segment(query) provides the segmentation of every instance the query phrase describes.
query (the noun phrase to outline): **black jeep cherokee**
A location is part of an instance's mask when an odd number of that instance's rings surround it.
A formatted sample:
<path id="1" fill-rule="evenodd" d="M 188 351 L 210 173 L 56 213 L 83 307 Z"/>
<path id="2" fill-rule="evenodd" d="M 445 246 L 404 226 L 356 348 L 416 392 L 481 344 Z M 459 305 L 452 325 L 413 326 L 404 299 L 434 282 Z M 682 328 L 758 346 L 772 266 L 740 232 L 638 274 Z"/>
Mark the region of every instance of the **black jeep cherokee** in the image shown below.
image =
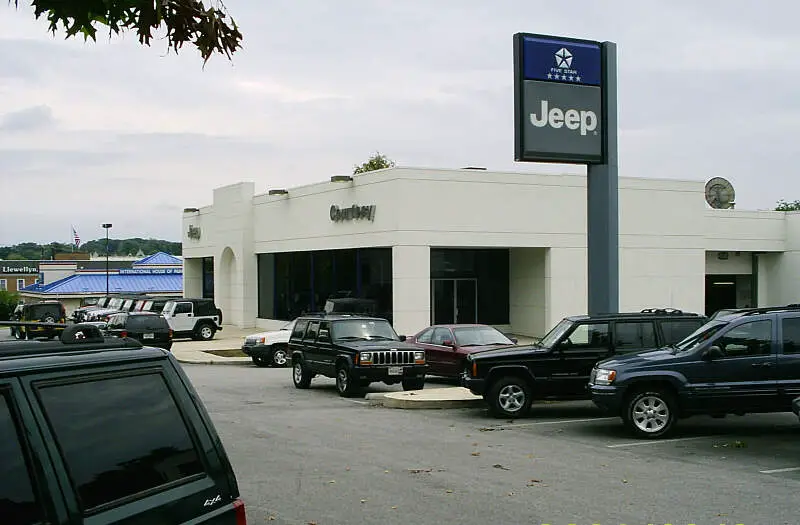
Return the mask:
<path id="1" fill-rule="evenodd" d="M 247 521 L 236 478 L 223 445 L 200 398 L 175 358 L 164 350 L 144 346 L 130 338 L 105 337 L 94 325 L 79 324 L 65 327 L 57 341 L 0 341 L 0 478 L 0 524 L 14 525 L 93 523 L 242 525 Z"/>
<path id="2" fill-rule="evenodd" d="M 289 342 L 293 366 L 293 380 L 296 387 L 303 389 L 308 388 L 313 377 L 318 374 L 336 379 L 337 390 L 341 396 L 351 396 L 359 393 L 372 382 L 382 382 L 388 385 L 402 383 L 404 390 L 423 390 L 427 368 L 424 351 L 404 341 L 405 336 L 398 336 L 388 321 L 379 318 L 343 315 L 327 315 L 320 317 L 298 317 Z"/>
<path id="3" fill-rule="evenodd" d="M 461 383 L 473 393 L 484 397 L 492 414 L 498 417 L 517 417 L 527 412 L 533 399 L 589 399 L 588 380 L 595 363 L 614 355 L 636 353 L 676 343 L 705 323 L 706 316 L 669 309 L 648 309 L 635 313 L 624 313 L 593 316 L 574 316 L 565 318 L 536 344 L 503 347 L 474 353 L 467 356 L 467 366 L 461 377 Z"/>

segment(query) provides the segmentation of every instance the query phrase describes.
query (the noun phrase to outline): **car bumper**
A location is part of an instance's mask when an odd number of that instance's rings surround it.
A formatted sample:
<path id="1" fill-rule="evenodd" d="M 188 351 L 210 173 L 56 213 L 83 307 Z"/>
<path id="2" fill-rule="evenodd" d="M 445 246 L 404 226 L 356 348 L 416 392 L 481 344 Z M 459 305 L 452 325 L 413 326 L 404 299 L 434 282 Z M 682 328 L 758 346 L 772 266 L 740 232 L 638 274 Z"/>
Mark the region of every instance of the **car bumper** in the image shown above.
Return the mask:
<path id="1" fill-rule="evenodd" d="M 598 408 L 613 414 L 618 414 L 621 410 L 624 391 L 613 385 L 598 385 L 592 384 L 588 386 L 592 401 Z"/>
<path id="2" fill-rule="evenodd" d="M 472 377 L 465 375 L 461 375 L 460 380 L 461 386 L 466 388 L 470 390 L 473 395 L 483 396 L 485 392 L 485 386 L 486 382 L 485 379 Z"/>
<path id="3" fill-rule="evenodd" d="M 251 357 L 259 357 L 259 358 L 271 356 L 272 349 L 271 345 L 258 344 L 256 345 L 242 345 L 241 350 L 243 353 Z"/>
<path id="4" fill-rule="evenodd" d="M 357 379 L 364 380 L 386 382 L 397 382 L 407 378 L 424 378 L 428 369 L 428 365 L 400 365 L 396 366 L 354 366 L 353 373 Z M 403 369 L 400 374 L 389 373 L 399 369 Z"/>

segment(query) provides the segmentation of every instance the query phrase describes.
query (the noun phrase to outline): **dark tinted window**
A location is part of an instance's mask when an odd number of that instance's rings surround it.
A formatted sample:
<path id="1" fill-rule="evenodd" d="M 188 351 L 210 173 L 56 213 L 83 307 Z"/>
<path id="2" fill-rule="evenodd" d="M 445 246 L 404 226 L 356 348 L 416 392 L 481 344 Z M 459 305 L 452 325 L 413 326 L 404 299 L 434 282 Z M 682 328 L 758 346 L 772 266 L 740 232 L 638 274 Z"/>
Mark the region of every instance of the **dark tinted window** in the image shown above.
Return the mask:
<path id="1" fill-rule="evenodd" d="M 133 315 L 128 317 L 126 329 L 133 332 L 148 331 L 166 331 L 170 329 L 167 322 L 163 317 L 154 315 Z"/>
<path id="2" fill-rule="evenodd" d="M 13 418 L 7 393 L 0 391 L 0 523 L 24 525 L 39 523 L 43 520 L 43 513 L 37 504 L 32 482 L 29 476 L 19 436 L 18 429 Z"/>
<path id="3" fill-rule="evenodd" d="M 299 320 L 296 322 L 291 338 L 298 338 L 302 339 L 309 321 L 307 320 Z"/>
<path id="4" fill-rule="evenodd" d="M 330 337 L 330 325 L 326 322 L 321 322 L 319 329 L 318 337 L 317 342 L 330 342 L 331 338 Z"/>
<path id="5" fill-rule="evenodd" d="M 106 326 L 110 329 L 121 329 L 125 327 L 126 322 L 127 314 L 115 314 L 110 317 Z"/>
<path id="6" fill-rule="evenodd" d="M 696 330 L 703 325 L 703 320 L 687 320 L 689 319 L 682 320 L 676 319 L 674 320 L 663 320 L 660 322 L 665 341 L 664 345 L 675 344 L 681 341 Z"/>
<path id="7" fill-rule="evenodd" d="M 192 304 L 190 303 L 178 303 L 175 308 L 174 310 L 174 314 L 179 314 L 192 313 Z"/>
<path id="8" fill-rule="evenodd" d="M 203 472 L 203 468 L 187 429 L 162 376 L 151 374 L 111 378 L 64 385 L 39 388 L 40 398 L 84 509 L 88 509 Z"/>
<path id="9" fill-rule="evenodd" d="M 433 335 L 431 339 L 431 343 L 435 345 L 443 345 L 445 341 L 450 340 L 454 340 L 451 331 L 447 328 L 439 327 L 434 329 Z"/>
<path id="10" fill-rule="evenodd" d="M 716 340 L 713 344 L 720 347 L 727 357 L 733 357 L 767 355 L 771 353 L 771 342 L 772 324 L 771 320 L 761 320 L 744 323 L 733 328 Z"/>
<path id="11" fill-rule="evenodd" d="M 615 322 L 615 349 L 622 352 L 643 349 L 652 348 L 657 346 L 653 322 L 649 321 L 642 321 L 638 322 Z"/>
<path id="12" fill-rule="evenodd" d="M 794 317 L 792 318 L 785 318 L 782 320 L 783 342 L 783 353 L 788 354 L 795 354 L 800 353 L 800 317 Z"/>

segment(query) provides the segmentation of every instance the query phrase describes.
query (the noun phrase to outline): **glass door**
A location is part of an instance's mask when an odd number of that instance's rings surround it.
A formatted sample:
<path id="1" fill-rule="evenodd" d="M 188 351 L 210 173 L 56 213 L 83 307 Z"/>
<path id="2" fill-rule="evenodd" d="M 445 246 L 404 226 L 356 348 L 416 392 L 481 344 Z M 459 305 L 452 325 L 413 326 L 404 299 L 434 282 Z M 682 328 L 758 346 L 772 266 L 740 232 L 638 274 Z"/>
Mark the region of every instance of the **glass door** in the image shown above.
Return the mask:
<path id="1" fill-rule="evenodd" d="M 432 279 L 431 290 L 431 298 L 432 324 L 444 324 L 461 323 L 469 324 L 477 322 L 477 279 Z"/>

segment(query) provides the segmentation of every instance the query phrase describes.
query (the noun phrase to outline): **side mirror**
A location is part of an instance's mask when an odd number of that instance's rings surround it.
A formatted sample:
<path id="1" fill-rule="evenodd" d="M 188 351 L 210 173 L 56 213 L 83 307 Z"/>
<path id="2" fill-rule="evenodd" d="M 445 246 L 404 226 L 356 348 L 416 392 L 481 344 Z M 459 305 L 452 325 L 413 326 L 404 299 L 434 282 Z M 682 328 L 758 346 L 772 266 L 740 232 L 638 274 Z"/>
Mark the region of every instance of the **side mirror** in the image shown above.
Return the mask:
<path id="1" fill-rule="evenodd" d="M 445 346 L 448 346 L 453 347 L 454 345 L 454 341 L 450 340 L 444 340 L 442 344 Z"/>
<path id="2" fill-rule="evenodd" d="M 407 340 L 407 336 L 405 335 L 399 335 L 399 340 L 404 342 L 405 341 Z"/>
<path id="3" fill-rule="evenodd" d="M 723 353 L 720 347 L 714 345 L 710 347 L 702 353 L 702 359 L 708 361 L 709 361 L 723 357 Z"/>

